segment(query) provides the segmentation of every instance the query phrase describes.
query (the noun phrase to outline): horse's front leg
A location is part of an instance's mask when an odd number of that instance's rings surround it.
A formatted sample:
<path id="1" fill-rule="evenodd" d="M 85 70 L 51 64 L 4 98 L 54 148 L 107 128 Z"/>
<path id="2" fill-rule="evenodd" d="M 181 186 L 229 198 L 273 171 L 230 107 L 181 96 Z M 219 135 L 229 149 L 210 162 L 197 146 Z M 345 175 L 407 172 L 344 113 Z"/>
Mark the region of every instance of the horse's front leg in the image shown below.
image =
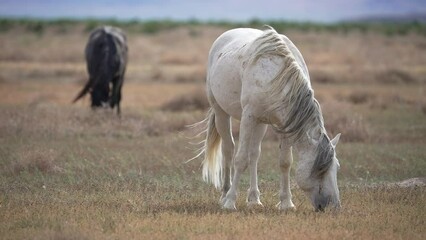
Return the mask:
<path id="1" fill-rule="evenodd" d="M 263 137 L 266 128 L 264 124 L 259 124 L 253 117 L 253 116 L 243 111 L 240 127 L 240 138 L 237 153 L 235 157 L 234 164 L 234 175 L 232 181 L 231 187 L 222 202 L 225 209 L 236 209 L 235 205 L 239 183 L 241 175 L 245 170 L 249 163 L 256 162 L 257 164 L 257 159 L 260 153 L 260 143 Z M 251 179 L 256 178 L 254 184 L 256 185 L 254 193 L 255 193 L 256 202 L 258 202 L 259 194 L 257 183 L 257 176 L 252 176 Z M 250 170 L 256 170 L 253 166 Z"/>
<path id="2" fill-rule="evenodd" d="M 280 168 L 281 172 L 280 191 L 280 201 L 277 205 L 278 209 L 286 211 L 290 210 L 294 210 L 296 209 L 291 199 L 292 197 L 290 186 L 290 173 L 291 165 L 293 161 L 292 152 L 292 148 L 285 140 L 281 140 L 280 144 L 279 163 Z"/>

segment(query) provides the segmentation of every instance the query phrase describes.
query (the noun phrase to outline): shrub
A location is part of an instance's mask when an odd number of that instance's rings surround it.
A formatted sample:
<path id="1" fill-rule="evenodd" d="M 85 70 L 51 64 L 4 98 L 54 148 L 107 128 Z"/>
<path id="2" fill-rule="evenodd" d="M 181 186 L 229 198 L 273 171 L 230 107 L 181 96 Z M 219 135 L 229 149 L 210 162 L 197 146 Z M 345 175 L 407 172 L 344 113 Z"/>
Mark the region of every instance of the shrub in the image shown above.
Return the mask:
<path id="1" fill-rule="evenodd" d="M 5 19 L 0 19 L 0 32 L 5 32 L 9 30 L 13 27 L 14 23 L 14 22 L 11 21 L 13 20 Z"/>
<path id="2" fill-rule="evenodd" d="M 164 30 L 167 30 L 175 28 L 183 24 L 173 21 L 167 20 L 157 21 L 153 20 L 155 21 L 149 21 L 143 22 L 140 30 L 142 33 L 149 34 L 154 34 Z"/>
<path id="3" fill-rule="evenodd" d="M 44 23 L 40 21 L 30 21 L 26 23 L 26 28 L 27 30 L 36 34 L 39 35 L 43 34 L 43 33 L 45 29 L 45 23 Z"/>
<path id="4" fill-rule="evenodd" d="M 90 32 L 95 29 L 98 25 L 99 25 L 101 24 L 97 21 L 93 20 L 87 20 L 85 26 L 84 31 L 86 32 Z"/>

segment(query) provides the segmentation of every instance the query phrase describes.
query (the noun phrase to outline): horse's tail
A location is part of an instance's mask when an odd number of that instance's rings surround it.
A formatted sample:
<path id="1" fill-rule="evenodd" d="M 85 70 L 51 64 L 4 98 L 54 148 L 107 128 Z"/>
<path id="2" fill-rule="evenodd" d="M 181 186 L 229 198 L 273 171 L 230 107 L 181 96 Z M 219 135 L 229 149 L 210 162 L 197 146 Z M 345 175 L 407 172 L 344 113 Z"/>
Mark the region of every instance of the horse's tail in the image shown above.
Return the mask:
<path id="1" fill-rule="evenodd" d="M 214 109 L 210 109 L 207 116 L 207 122 L 206 126 L 207 134 L 205 142 L 204 149 L 203 171 L 203 177 L 204 181 L 213 183 L 216 188 L 221 188 L 222 172 L 222 152 L 221 145 L 222 141 L 221 137 L 218 132 L 215 125 L 215 114 L 213 110 Z"/>
<path id="2" fill-rule="evenodd" d="M 89 80 L 84 87 L 79 93 L 73 100 L 72 103 L 75 103 L 77 101 L 89 92 L 90 89 L 93 84 L 93 82 L 90 78 Z"/>
<path id="3" fill-rule="evenodd" d="M 210 108 L 205 119 L 198 123 L 191 126 L 195 127 L 205 123 L 205 127 L 199 135 L 206 132 L 206 137 L 204 141 L 202 141 L 203 145 L 199 153 L 195 157 L 189 160 L 194 159 L 204 154 L 204 158 L 202 164 L 202 172 L 203 180 L 207 182 L 211 182 L 216 188 L 220 188 L 222 179 L 222 156 L 221 145 L 222 141 L 221 137 L 218 132 L 215 125 L 215 114 L 212 108 Z"/>

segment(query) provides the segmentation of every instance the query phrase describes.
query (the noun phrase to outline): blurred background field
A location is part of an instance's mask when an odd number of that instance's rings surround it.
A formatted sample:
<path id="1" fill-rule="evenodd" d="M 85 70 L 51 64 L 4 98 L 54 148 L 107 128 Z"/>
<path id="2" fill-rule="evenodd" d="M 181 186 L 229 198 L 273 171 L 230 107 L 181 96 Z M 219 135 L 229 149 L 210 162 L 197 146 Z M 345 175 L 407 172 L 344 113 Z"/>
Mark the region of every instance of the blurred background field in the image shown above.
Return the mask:
<path id="1" fill-rule="evenodd" d="M 424 228 L 426 189 L 421 186 L 404 188 L 387 184 L 426 175 L 426 101 L 425 94 L 426 72 L 426 26 L 419 23 L 355 23 L 326 24 L 252 21 L 241 23 L 230 22 L 170 21 L 33 20 L 3 19 L 0 23 L 0 157 L 0 239 L 39 239 L 172 238 L 176 239 L 245 238 L 306 238 L 310 239 L 353 238 L 423 239 L 426 235 Z M 201 180 L 200 159 L 184 163 L 194 155 L 196 147 L 189 144 L 194 133 L 185 127 L 202 119 L 208 107 L 204 91 L 207 57 L 210 46 L 221 33 L 233 27 L 261 27 L 267 23 L 289 37 L 298 46 L 308 65 L 315 94 L 322 107 L 327 129 L 332 136 L 343 133 L 337 152 L 342 167 L 338 175 L 343 208 L 340 214 L 315 214 L 307 200 L 293 182 L 294 201 L 298 209 L 296 213 L 281 214 L 272 207 L 278 202 L 278 141 L 272 130 L 267 133 L 259 166 L 260 188 L 265 209 L 254 211 L 247 209 L 244 202 L 247 179 L 243 180 L 236 213 L 222 212 L 217 202 L 221 193 Z M 90 30 L 103 23 L 118 26 L 128 33 L 129 61 L 123 90 L 122 115 L 119 119 L 111 110 L 91 111 L 88 97 L 74 105 L 70 103 L 87 79 L 83 52 Z M 234 121 L 233 133 L 238 139 L 238 122 Z"/>

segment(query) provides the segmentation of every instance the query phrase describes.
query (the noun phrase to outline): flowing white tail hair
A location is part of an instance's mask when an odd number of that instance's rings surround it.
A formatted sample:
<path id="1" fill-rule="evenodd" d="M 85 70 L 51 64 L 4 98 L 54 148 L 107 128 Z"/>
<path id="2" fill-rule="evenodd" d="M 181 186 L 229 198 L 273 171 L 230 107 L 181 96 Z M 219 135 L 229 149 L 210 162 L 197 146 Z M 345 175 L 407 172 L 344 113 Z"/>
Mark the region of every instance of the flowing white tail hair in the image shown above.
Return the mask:
<path id="1" fill-rule="evenodd" d="M 204 141 L 202 141 L 203 145 L 200 150 L 198 154 L 190 160 L 200 157 L 201 155 L 205 155 L 202 164 L 202 172 L 203 180 L 207 182 L 211 182 L 216 188 L 220 188 L 222 180 L 222 154 L 221 145 L 222 141 L 221 137 L 217 131 L 215 124 L 215 114 L 212 108 L 210 108 L 205 119 L 191 126 L 194 127 L 204 124 L 205 125 L 203 131 L 201 131 L 199 135 L 206 132 L 206 137 Z"/>

